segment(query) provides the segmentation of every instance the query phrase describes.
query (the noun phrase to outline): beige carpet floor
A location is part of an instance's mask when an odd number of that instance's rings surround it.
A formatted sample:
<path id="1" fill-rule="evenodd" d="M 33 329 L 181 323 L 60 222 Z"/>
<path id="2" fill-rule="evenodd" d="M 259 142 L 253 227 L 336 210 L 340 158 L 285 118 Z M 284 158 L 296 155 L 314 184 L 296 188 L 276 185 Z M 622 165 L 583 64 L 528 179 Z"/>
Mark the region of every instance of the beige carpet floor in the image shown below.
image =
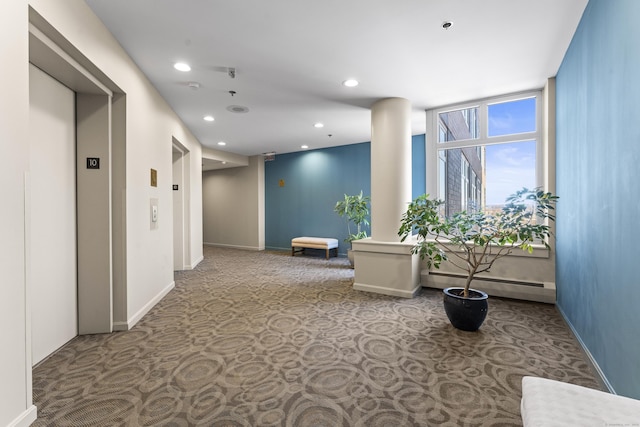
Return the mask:
<path id="1" fill-rule="evenodd" d="M 286 252 L 258 252 L 205 247 L 205 259 L 195 270 L 176 273 L 176 287 L 129 332 L 77 337 L 33 370 L 33 390 L 39 418 L 33 426 L 366 426 L 520 426 L 521 377 L 535 375 L 597 388 L 598 383 L 564 321 L 552 305 L 490 298 L 489 315 L 478 333 L 457 331 L 450 325 L 443 310 L 441 291 L 424 289 L 416 299 L 403 299 L 352 290 L 353 272 L 346 259 L 291 255 Z"/>

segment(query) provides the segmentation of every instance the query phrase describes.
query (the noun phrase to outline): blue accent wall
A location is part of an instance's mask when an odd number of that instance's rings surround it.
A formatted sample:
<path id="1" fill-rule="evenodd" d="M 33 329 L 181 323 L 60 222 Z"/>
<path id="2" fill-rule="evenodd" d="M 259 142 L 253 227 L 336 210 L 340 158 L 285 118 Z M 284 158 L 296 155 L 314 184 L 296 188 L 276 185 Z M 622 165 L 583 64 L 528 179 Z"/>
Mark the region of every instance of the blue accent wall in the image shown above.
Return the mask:
<path id="1" fill-rule="evenodd" d="M 362 190 L 365 195 L 371 196 L 371 187 L 370 142 L 355 144 L 308 151 L 277 155 L 274 161 L 265 163 L 265 247 L 271 249 L 290 249 L 291 238 L 302 236 L 336 237 L 340 243 L 339 252 L 344 255 L 350 246 L 343 241 L 347 236 L 346 221 L 333 211 L 336 201 L 343 199 L 345 193 L 350 195 L 357 194 Z M 425 192 L 425 135 L 412 136 L 412 197 Z M 279 186 L 282 179 L 283 186 Z"/>
<path id="2" fill-rule="evenodd" d="M 590 0 L 556 77 L 557 115 L 557 194 L 561 197 L 557 206 L 557 294 L 559 306 L 617 394 L 640 399 L 640 285 L 638 239 L 637 231 L 640 220 L 640 132 L 638 107 L 640 94 L 640 0 Z"/>
<path id="3" fill-rule="evenodd" d="M 419 196 L 426 193 L 426 155 L 425 134 L 412 136 L 412 200 Z"/>

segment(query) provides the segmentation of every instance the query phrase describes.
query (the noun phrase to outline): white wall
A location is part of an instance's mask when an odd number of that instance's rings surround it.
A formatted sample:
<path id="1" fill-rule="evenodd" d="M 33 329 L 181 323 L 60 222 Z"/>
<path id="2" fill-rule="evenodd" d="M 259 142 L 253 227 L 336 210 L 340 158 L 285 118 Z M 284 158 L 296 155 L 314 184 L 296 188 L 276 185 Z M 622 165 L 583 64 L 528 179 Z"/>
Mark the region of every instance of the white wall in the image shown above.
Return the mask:
<path id="1" fill-rule="evenodd" d="M 126 94 L 126 269 L 126 317 L 130 323 L 135 323 L 157 300 L 170 290 L 173 283 L 173 240 L 171 183 L 172 179 L 172 138 L 179 140 L 189 151 L 191 158 L 191 176 L 199 179 L 193 179 L 189 196 L 191 203 L 191 263 L 197 263 L 202 257 L 202 247 L 201 186 L 199 177 L 201 173 L 201 147 L 199 143 L 160 96 L 90 9 L 83 0 L 31 0 L 30 5 L 80 52 Z M 158 228 L 152 230 L 149 221 L 149 206 L 151 198 L 158 199 L 159 211 Z M 152 168 L 158 171 L 158 187 L 150 187 L 150 172 Z"/>
<path id="2" fill-rule="evenodd" d="M 31 342 L 27 293 L 29 268 L 25 245 L 29 222 L 25 207 L 25 192 L 27 188 L 29 146 L 28 137 L 29 93 L 28 89 L 29 33 L 29 5 L 69 43 L 65 47 L 79 52 L 99 70 L 100 78 L 106 77 L 126 94 L 125 128 L 123 132 L 126 139 L 126 181 L 123 213 L 127 235 L 123 253 L 127 255 L 116 268 L 122 268 L 126 290 L 117 296 L 123 303 L 121 315 L 130 321 L 136 321 L 173 282 L 172 256 L 171 161 L 171 146 L 173 136 L 188 148 L 191 162 L 190 211 L 191 263 L 197 263 L 202 257 L 201 146 L 137 68 L 115 40 L 82 0 L 14 0 L 2 3 L 0 17 L 0 62 L 8 66 L 0 67 L 0 80 L 12 83 L 5 86 L 0 102 L 0 160 L 0 176 L 5 184 L 2 188 L 0 264 L 3 275 L 0 291 L 0 323 L 6 326 L 1 332 L 0 375 L 0 425 L 28 425 L 36 415 L 31 398 Z M 160 227 L 152 231 L 149 226 L 149 201 L 152 197 L 160 200 Z M 149 181 L 149 168 L 158 170 L 159 187 L 151 189 Z"/>
<path id="3" fill-rule="evenodd" d="M 0 17 L 0 64 L 0 81 L 11 83 L 4 85 L 0 103 L 0 178 L 3 183 L 0 199 L 2 204 L 0 211 L 0 270 L 2 274 L 2 285 L 0 289 L 0 323 L 2 327 L 0 334 L 0 425 L 27 425 L 36 416 L 31 403 L 31 380 L 30 335 L 27 331 L 28 311 L 26 305 L 25 246 L 25 175 L 28 165 L 28 114 L 29 109 L 28 86 L 28 24 L 26 0 L 14 0 L 2 3 Z"/>
<path id="4" fill-rule="evenodd" d="M 240 167 L 210 171 L 205 172 L 202 177 L 204 240 L 205 244 L 234 247 L 257 250 L 264 250 L 264 160 L 262 156 L 254 156 L 249 158 L 249 165 L 245 167 Z"/>
<path id="5" fill-rule="evenodd" d="M 202 150 L 199 145 L 196 151 L 186 153 L 184 160 L 190 166 L 187 172 L 189 174 L 188 187 L 185 184 L 185 202 L 190 206 L 187 226 L 190 231 L 190 242 L 189 257 L 191 264 L 191 268 L 194 268 L 199 262 L 203 260 L 203 194 L 202 171 Z"/>

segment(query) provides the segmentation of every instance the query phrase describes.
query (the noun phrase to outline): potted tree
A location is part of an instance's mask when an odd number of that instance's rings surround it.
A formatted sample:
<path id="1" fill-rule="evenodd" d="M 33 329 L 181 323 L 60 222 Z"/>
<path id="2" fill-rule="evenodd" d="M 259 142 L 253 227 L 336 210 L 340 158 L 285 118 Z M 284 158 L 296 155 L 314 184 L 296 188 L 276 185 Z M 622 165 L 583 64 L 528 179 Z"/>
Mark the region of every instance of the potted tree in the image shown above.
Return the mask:
<path id="1" fill-rule="evenodd" d="M 449 217 L 441 216 L 441 207 L 444 201 L 431 199 L 425 194 L 412 201 L 401 219 L 401 225 L 398 233 L 402 241 L 417 233 L 417 241 L 412 251 L 419 254 L 422 260 L 426 258 L 428 267 L 439 268 L 442 262 L 447 260 L 454 266 L 466 272 L 467 276 L 464 287 L 456 288 L 448 288 L 444 290 L 444 304 L 446 313 L 454 327 L 464 330 L 473 331 L 478 329 L 486 317 L 488 305 L 486 293 L 469 287 L 478 274 L 489 271 L 497 260 L 509 255 L 515 247 L 533 253 L 533 243 L 542 243 L 548 248 L 547 240 L 552 233 L 548 221 L 554 221 L 555 217 L 552 213 L 558 197 L 538 189 L 531 190 L 524 188 L 507 198 L 505 206 L 496 214 L 479 211 L 464 211 L 456 213 Z"/>
<path id="2" fill-rule="evenodd" d="M 368 204 L 370 200 L 370 196 L 364 196 L 362 191 L 356 195 L 350 195 L 344 194 L 344 199 L 338 201 L 333 210 L 340 216 L 345 218 L 347 223 L 347 237 L 344 241 L 350 244 L 354 240 L 362 239 L 367 237 L 367 233 L 362 226 L 368 226 L 369 222 L 368 218 L 369 214 Z M 351 247 L 348 250 L 348 258 L 353 266 L 353 256 L 351 252 Z M 355 233 L 352 233 L 351 226 L 352 222 L 355 226 Z"/>

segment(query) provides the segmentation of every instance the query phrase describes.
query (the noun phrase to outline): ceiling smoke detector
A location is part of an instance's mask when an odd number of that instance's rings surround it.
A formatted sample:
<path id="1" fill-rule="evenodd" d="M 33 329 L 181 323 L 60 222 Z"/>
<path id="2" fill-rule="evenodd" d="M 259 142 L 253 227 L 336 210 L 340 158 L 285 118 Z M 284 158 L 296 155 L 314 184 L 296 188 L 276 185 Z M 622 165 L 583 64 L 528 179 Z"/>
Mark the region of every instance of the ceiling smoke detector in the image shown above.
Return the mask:
<path id="1" fill-rule="evenodd" d="M 246 113 L 250 110 L 247 107 L 238 105 L 231 105 L 227 107 L 226 106 L 226 110 L 234 113 Z"/>

